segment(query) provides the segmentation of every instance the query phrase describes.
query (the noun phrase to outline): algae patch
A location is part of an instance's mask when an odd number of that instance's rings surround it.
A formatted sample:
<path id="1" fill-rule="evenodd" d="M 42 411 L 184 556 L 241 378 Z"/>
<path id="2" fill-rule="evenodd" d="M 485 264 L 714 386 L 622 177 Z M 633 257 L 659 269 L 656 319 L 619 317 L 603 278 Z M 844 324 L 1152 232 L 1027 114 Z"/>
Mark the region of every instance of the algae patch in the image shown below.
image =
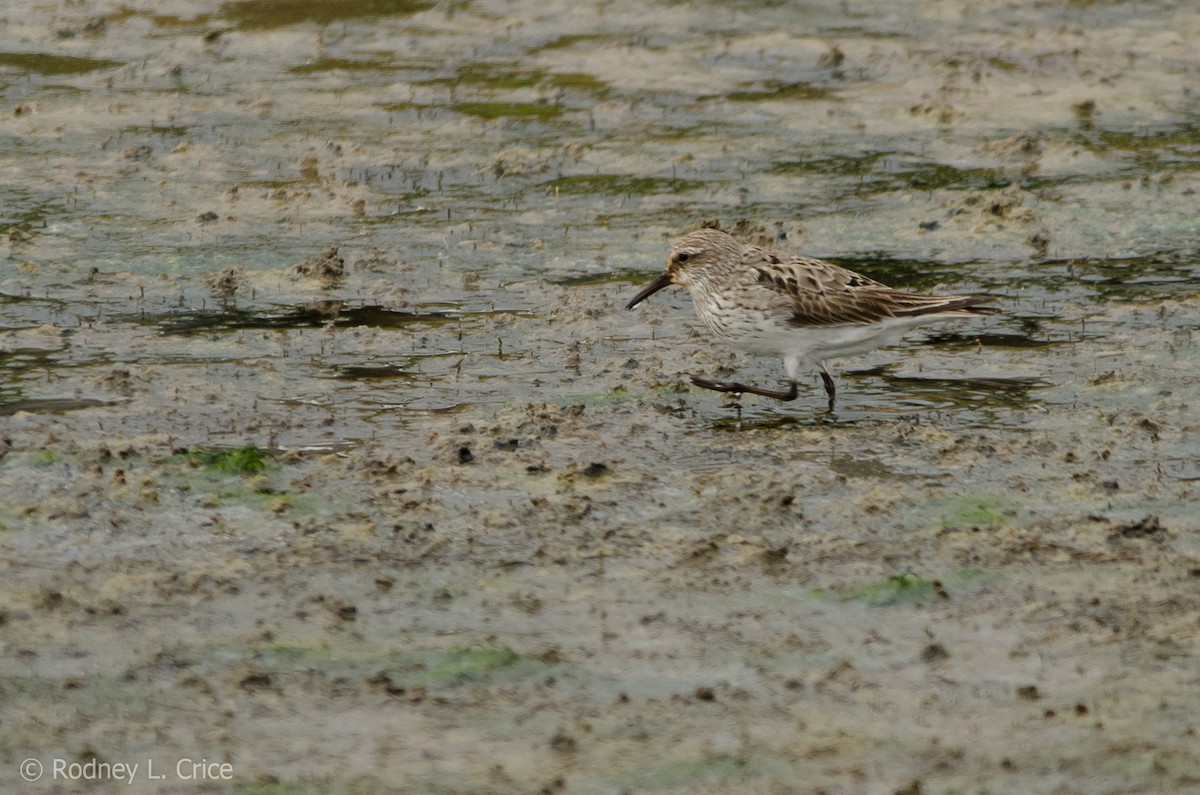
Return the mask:
<path id="1" fill-rule="evenodd" d="M 420 0 L 355 0 L 349 3 L 342 0 L 311 0 L 301 3 L 276 0 L 241 0 L 237 2 L 224 3 L 220 12 L 226 17 L 234 20 L 239 28 L 245 30 L 268 30 L 297 24 L 312 23 L 324 25 L 346 20 L 415 14 L 433 7 L 433 3 Z"/>
<path id="2" fill-rule="evenodd" d="M 853 584 L 842 584 L 827 588 L 814 589 L 811 594 L 819 598 L 829 598 L 846 602 L 860 602 L 872 607 L 882 607 L 919 602 L 932 598 L 943 600 L 951 599 L 953 595 L 975 590 L 992 576 L 982 569 L 965 568 L 940 578 L 926 577 L 910 572 L 891 575 L 879 580 L 871 580 Z"/>
<path id="3" fill-rule="evenodd" d="M 193 465 L 207 469 L 208 471 L 225 474 L 255 474 L 263 471 L 274 462 L 272 458 L 254 445 L 249 445 L 244 447 L 228 450 L 221 450 L 205 448 L 195 448 L 188 452 L 188 459 Z"/>
<path id="4" fill-rule="evenodd" d="M 563 112 L 560 107 L 548 104 L 532 102 L 468 102 L 451 105 L 453 109 L 461 113 L 489 120 L 504 118 L 528 118 L 544 120 L 559 116 Z"/>
<path id="5" fill-rule="evenodd" d="M 994 528 L 1010 525 L 1015 511 L 1015 505 L 1012 500 L 1001 495 L 981 493 L 955 496 L 934 502 L 930 506 L 938 519 L 937 523 L 941 528 L 962 527 Z"/>
<path id="6" fill-rule="evenodd" d="M 10 69 L 47 76 L 54 75 L 75 75 L 117 68 L 125 64 L 119 61 L 42 53 L 26 53 L 4 52 L 0 54 L 0 72 Z"/>
<path id="7" fill-rule="evenodd" d="M 485 678 L 494 671 L 510 667 L 518 663 L 521 659 L 519 654 L 506 645 L 476 645 L 451 648 L 443 655 L 430 661 L 427 670 L 430 676 L 436 680 L 456 683 Z"/>
<path id="8" fill-rule="evenodd" d="M 678 193 L 700 187 L 701 183 L 682 179 L 661 177 L 644 177 L 627 174 L 591 174 L 561 177 L 543 184 L 545 188 L 566 195 L 618 194 L 643 195 Z"/>

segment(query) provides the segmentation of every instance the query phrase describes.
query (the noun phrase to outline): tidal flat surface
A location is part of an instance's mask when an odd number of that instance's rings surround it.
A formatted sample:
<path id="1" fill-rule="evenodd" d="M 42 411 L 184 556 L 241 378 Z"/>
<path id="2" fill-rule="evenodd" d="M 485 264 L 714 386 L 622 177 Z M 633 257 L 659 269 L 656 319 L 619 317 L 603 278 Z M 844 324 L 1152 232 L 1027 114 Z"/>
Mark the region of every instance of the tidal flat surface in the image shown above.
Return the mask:
<path id="1" fill-rule="evenodd" d="M 0 15 L 0 790 L 17 792 L 458 793 L 1076 793 L 1175 792 L 1200 787 L 1200 692 L 1195 687 L 1200 621 L 1200 386 L 1199 11 L 1191 2 L 632 3 L 323 1 L 94 2 L 7 7 Z M 662 266 L 671 239 L 706 220 L 899 286 L 997 295 L 1003 315 L 911 333 L 903 346 L 832 364 L 841 403 L 830 417 L 816 373 L 791 405 L 746 397 L 739 408 L 689 385 L 689 373 L 775 384 L 783 366 L 713 345 L 677 288 L 628 313 L 621 308 Z M 142 764 L 132 783 L 55 776 L 53 761 Z M 230 777 L 181 779 L 180 759 L 228 762 Z M 44 765 L 38 784 L 21 778 L 26 758 Z"/>

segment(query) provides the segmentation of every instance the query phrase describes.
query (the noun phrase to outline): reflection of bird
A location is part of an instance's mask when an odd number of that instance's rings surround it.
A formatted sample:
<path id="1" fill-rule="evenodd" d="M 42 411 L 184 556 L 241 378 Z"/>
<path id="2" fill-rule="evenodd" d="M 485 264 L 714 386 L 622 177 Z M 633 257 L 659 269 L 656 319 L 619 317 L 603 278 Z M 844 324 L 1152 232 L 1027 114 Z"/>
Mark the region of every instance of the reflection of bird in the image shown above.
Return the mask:
<path id="1" fill-rule="evenodd" d="M 997 308 L 984 305 L 996 299 L 987 297 L 934 295 L 897 290 L 831 263 L 741 243 L 720 230 L 703 229 L 686 234 L 671 247 L 665 272 L 642 289 L 625 307 L 631 309 L 671 283 L 681 285 L 691 293 L 697 315 L 716 336 L 749 353 L 782 356 L 790 383 L 788 390 L 772 390 L 738 383 L 709 381 L 692 375 L 694 385 L 726 393 L 749 393 L 786 401 L 797 398 L 797 381 L 803 369 L 819 368 L 832 411 L 837 391 L 824 363 L 829 359 L 865 353 L 897 342 L 908 329 L 933 322 L 998 312 Z"/>

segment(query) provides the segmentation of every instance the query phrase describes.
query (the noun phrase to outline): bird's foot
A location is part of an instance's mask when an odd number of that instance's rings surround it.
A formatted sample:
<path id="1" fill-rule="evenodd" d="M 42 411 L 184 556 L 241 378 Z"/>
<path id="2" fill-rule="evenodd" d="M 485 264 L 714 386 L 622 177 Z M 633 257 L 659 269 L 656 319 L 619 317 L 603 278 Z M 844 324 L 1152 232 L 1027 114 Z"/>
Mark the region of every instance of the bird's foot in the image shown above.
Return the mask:
<path id="1" fill-rule="evenodd" d="M 690 376 L 691 382 L 695 385 L 702 388 L 724 393 L 739 395 L 748 391 L 752 388 L 736 382 L 722 382 L 714 381 L 695 376 Z"/>
<path id="2" fill-rule="evenodd" d="M 820 374 L 828 399 L 828 413 L 832 415 L 835 407 L 836 393 L 836 387 L 832 378 L 825 367 L 821 367 Z"/>
<path id="3" fill-rule="evenodd" d="M 737 395 L 746 394 L 752 394 L 784 401 L 789 401 L 797 398 L 798 390 L 796 382 L 791 382 L 789 390 L 771 390 L 735 382 L 717 382 L 695 376 L 690 376 L 692 383 L 699 387 L 719 392 Z"/>

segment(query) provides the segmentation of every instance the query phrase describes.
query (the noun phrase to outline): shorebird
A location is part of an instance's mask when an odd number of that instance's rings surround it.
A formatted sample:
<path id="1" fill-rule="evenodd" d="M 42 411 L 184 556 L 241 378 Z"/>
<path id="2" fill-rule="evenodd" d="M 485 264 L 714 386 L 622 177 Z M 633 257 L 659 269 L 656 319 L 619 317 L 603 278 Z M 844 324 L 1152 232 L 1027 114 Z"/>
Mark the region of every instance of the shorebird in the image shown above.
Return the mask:
<path id="1" fill-rule="evenodd" d="M 786 390 L 775 390 L 734 382 L 721 382 L 690 376 L 694 385 L 724 393 L 757 395 L 787 401 L 797 398 L 800 373 L 817 367 L 827 393 L 829 411 L 835 407 L 836 387 L 826 365 L 828 360 L 870 352 L 876 348 L 896 344 L 907 330 L 929 323 L 995 313 L 994 297 L 927 294 L 898 290 L 829 262 L 740 243 L 725 232 L 707 227 L 687 234 L 671 245 L 665 272 L 641 289 L 625 307 L 630 310 L 663 288 L 678 283 L 690 292 L 697 315 L 718 338 L 751 354 L 781 356 L 790 382 Z"/>

